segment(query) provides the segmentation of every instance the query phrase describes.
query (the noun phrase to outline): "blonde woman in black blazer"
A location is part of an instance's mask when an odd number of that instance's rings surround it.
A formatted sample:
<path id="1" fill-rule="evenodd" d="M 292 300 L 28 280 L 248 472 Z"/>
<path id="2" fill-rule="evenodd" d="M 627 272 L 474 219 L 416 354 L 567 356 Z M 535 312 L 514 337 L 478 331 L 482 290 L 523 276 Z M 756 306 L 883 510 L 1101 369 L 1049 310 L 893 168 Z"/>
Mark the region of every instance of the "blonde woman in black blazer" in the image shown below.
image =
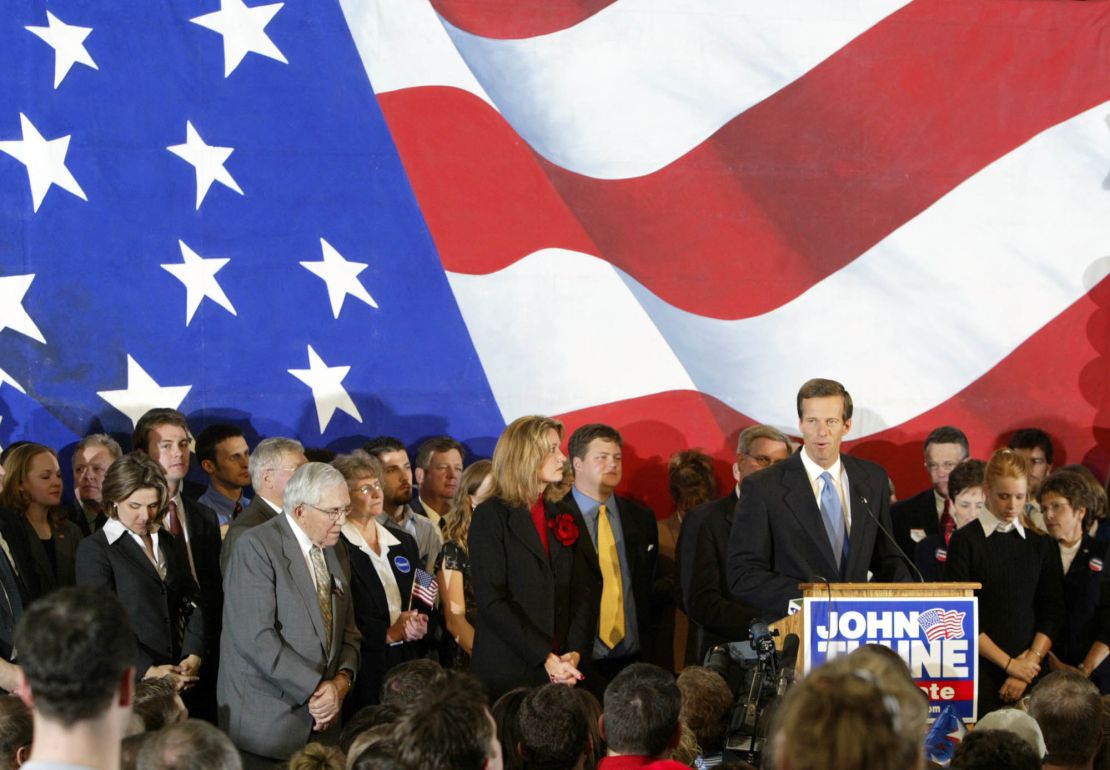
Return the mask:
<path id="1" fill-rule="evenodd" d="M 127 610 L 136 636 L 138 653 L 135 663 L 138 678 L 170 676 L 180 692 L 197 682 L 204 645 L 204 616 L 198 605 L 199 590 L 189 568 L 183 545 L 159 525 L 167 504 L 168 488 L 160 466 L 143 453 L 134 453 L 114 462 L 108 471 L 103 484 L 103 500 L 108 518 L 104 527 L 82 541 L 77 553 L 77 580 L 80 585 L 100 586 L 113 591 Z"/>
<path id="2" fill-rule="evenodd" d="M 551 682 L 573 685 L 583 679 L 579 668 L 596 632 L 596 621 L 590 610 L 594 603 L 589 581 L 584 574 L 585 560 L 577 551 L 582 534 L 570 514 L 559 514 L 542 496 L 548 486 L 562 481 L 566 456 L 561 452 L 562 424 L 545 416 L 520 417 L 506 428 L 495 447 L 492 464 L 493 487 L 490 498 L 476 508 L 467 540 L 477 612 L 477 621 L 470 671 L 497 696 L 519 685 L 529 686 Z"/>

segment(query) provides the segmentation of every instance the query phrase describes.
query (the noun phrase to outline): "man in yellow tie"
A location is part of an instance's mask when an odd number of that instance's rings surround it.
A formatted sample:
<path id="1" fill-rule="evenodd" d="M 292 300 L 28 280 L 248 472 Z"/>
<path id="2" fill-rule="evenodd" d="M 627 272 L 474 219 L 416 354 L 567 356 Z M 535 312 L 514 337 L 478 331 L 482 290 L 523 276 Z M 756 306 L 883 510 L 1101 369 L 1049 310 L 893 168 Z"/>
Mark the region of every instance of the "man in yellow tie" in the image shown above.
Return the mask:
<path id="1" fill-rule="evenodd" d="M 580 532 L 589 535 L 589 540 L 581 539 L 579 553 L 586 565 L 578 572 L 585 584 L 580 588 L 597 602 L 597 633 L 590 661 L 582 660 L 585 686 L 600 696 L 608 682 L 619 672 L 651 650 L 653 631 L 658 619 L 651 615 L 651 594 L 658 547 L 658 537 L 655 516 L 651 510 L 627 498 L 616 496 L 614 491 L 622 477 L 622 438 L 610 425 L 588 424 L 577 429 L 570 437 L 568 448 L 574 471 L 574 487 L 561 503 L 561 509 L 574 516 Z"/>

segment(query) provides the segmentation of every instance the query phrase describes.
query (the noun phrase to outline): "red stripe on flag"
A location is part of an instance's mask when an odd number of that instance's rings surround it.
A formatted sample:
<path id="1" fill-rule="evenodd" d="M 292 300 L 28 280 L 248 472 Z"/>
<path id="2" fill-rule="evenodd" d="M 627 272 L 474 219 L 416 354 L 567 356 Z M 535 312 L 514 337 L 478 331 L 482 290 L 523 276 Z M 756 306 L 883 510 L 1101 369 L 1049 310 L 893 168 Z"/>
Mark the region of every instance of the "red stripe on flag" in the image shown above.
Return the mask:
<path id="1" fill-rule="evenodd" d="M 560 246 L 603 256 L 672 304 L 703 315 L 725 318 L 747 317 L 778 307 L 858 256 L 975 172 L 1041 131 L 1110 98 L 1110 79 L 1092 77 L 1110 57 L 1110 8 L 1102 4 L 940 0 L 915 3 L 876 26 L 796 82 L 728 123 L 709 139 L 667 167 L 645 177 L 613 181 L 583 177 L 540 161 L 488 106 L 470 95 L 440 87 L 381 95 L 380 101 L 447 270 L 471 273 L 495 272 L 537 248 Z"/>
<path id="2" fill-rule="evenodd" d="M 493 272 L 541 248 L 560 247 L 595 255 L 600 253 L 550 183 L 534 154 L 497 113 L 472 94 L 450 88 L 432 87 L 385 93 L 378 98 L 444 266 L 451 271 L 475 274 Z"/>
<path id="3" fill-rule="evenodd" d="M 1106 279 L 978 380 L 943 404 L 905 423 L 846 446 L 847 452 L 880 463 L 893 476 L 902 499 L 927 487 L 928 480 L 921 466 L 921 441 L 938 425 L 957 425 L 968 434 L 973 457 L 985 458 L 1018 427 L 1036 424 L 1051 433 L 1057 446 L 1056 465 L 1082 461 L 1103 478 L 1110 463 L 1110 279 Z M 673 452 L 698 447 L 714 456 L 720 494 L 726 494 L 733 485 L 731 471 L 738 433 L 753 420 L 711 397 L 691 392 L 671 392 L 560 414 L 569 431 L 587 422 L 608 422 L 623 433 L 625 474 L 620 492 L 645 500 L 661 517 L 673 511 L 667 487 L 667 461 Z M 797 383 L 783 383 L 783 398 L 791 399 Z M 962 345 L 961 339 L 934 342 L 938 346 Z"/>
<path id="4" fill-rule="evenodd" d="M 575 25 L 614 3 L 618 0 L 544 0 L 540 3 L 517 0 L 483 0 L 479 3 L 472 0 L 432 0 L 432 5 L 440 15 L 456 27 L 483 37 L 505 39 L 532 37 L 558 31 Z"/>

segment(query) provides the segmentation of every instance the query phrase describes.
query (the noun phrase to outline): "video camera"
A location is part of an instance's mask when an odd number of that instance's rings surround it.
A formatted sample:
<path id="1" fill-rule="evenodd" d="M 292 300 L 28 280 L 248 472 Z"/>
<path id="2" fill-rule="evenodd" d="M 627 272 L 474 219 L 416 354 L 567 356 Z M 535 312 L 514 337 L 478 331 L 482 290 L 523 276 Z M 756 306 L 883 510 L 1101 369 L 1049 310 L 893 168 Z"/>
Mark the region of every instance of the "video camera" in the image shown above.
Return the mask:
<path id="1" fill-rule="evenodd" d="M 734 695 L 735 700 L 726 735 L 725 746 L 726 758 L 740 759 L 759 767 L 765 745 L 767 728 L 775 705 L 792 682 L 800 641 L 795 634 L 786 635 L 781 653 L 776 651 L 775 638 L 779 632 L 771 629 L 762 620 L 755 620 L 750 624 L 748 641 L 734 642 L 716 646 L 707 653 L 705 666 L 723 675 Z"/>

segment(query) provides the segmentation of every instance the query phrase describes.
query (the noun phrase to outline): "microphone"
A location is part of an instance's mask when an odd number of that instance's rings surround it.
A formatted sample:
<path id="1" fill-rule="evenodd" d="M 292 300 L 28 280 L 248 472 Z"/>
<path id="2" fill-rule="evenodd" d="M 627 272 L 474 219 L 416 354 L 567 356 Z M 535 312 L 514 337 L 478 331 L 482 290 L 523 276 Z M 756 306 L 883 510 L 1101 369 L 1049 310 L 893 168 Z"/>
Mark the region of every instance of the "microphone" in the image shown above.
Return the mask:
<path id="1" fill-rule="evenodd" d="M 867 497 L 863 494 L 861 490 L 857 490 L 857 494 L 860 500 L 863 504 L 864 509 L 880 530 L 895 548 L 897 552 L 908 565 L 921 583 L 927 582 L 917 566 L 901 547 L 897 541 L 870 508 L 869 501 Z"/>

